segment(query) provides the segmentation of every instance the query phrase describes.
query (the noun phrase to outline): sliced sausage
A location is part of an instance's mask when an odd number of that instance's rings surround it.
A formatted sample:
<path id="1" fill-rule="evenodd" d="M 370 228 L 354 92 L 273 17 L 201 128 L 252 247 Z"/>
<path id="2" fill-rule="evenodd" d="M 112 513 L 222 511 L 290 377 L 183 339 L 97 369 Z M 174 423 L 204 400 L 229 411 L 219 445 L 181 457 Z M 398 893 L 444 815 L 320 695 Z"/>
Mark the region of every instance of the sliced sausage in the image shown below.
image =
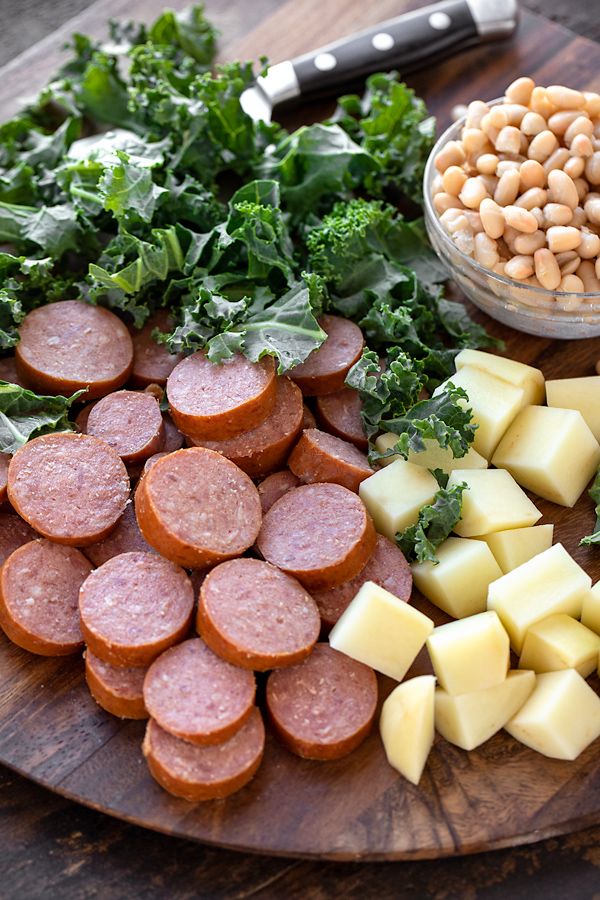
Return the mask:
<path id="1" fill-rule="evenodd" d="M 314 414 L 308 406 L 305 403 L 303 407 L 303 412 L 302 429 L 311 428 L 315 428 L 317 424 Z"/>
<path id="2" fill-rule="evenodd" d="M 14 356 L 8 356 L 0 359 L 0 380 L 26 388 L 28 387 L 24 380 L 17 371 L 16 361 Z"/>
<path id="3" fill-rule="evenodd" d="M 146 541 L 167 558 L 189 568 L 203 568 L 242 554 L 253 544 L 259 532 L 262 516 L 258 491 L 248 476 L 230 461 L 219 454 L 203 448 L 191 448 L 176 451 L 157 461 L 139 482 L 135 497 L 136 513 L 140 529 Z"/>
<path id="4" fill-rule="evenodd" d="M 0 453 L 0 503 L 4 503 L 8 498 L 7 490 L 8 478 L 8 470 L 11 456 L 5 453 Z"/>
<path id="5" fill-rule="evenodd" d="M 256 364 L 239 354 L 219 364 L 210 363 L 203 351 L 199 351 L 181 361 L 173 370 L 167 381 L 167 394 L 173 420 L 181 432 L 197 440 L 225 440 L 257 426 L 271 413 L 275 402 L 276 390 L 275 366 L 272 357 L 266 357 Z"/>
<path id="6" fill-rule="evenodd" d="M 234 735 L 224 742 L 213 746 L 198 746 L 182 740 L 168 733 L 152 720 L 148 723 L 142 747 L 152 777 L 169 793 L 192 802 L 224 798 L 241 789 L 253 778 L 262 760 L 265 742 L 265 729 L 259 710 L 254 706 L 246 722 Z"/>
<path id="7" fill-rule="evenodd" d="M 122 514 L 129 498 L 130 484 L 124 464 L 114 450 L 103 441 L 90 435 L 70 433 L 56 433 L 35 438 L 17 450 L 10 463 L 8 475 L 8 496 L 13 507 L 36 531 L 56 542 L 76 546 L 85 546 L 100 540 L 111 532 Z"/>
<path id="8" fill-rule="evenodd" d="M 102 660 L 118 666 L 133 667 L 147 667 L 162 652 L 182 639 L 188 632 L 193 613 L 194 595 L 190 579 L 180 567 L 152 553 L 128 552 L 110 559 L 90 574 L 81 587 L 79 599 L 82 632 L 89 649 Z"/>
<path id="9" fill-rule="evenodd" d="M 40 537 L 20 516 L 12 512 L 0 512 L 0 567 L 4 563 L 7 558 L 19 547 Z"/>
<path id="10" fill-rule="evenodd" d="M 91 694 L 98 704 L 108 712 L 121 718 L 134 719 L 145 719 L 149 716 L 144 706 L 143 693 L 143 683 L 147 669 L 143 668 L 121 667 L 115 666 L 100 659 L 87 649 L 85 653 L 85 675 L 87 684 Z"/>
<path id="11" fill-rule="evenodd" d="M 352 579 L 336 587 L 312 592 L 319 609 L 324 630 L 328 632 L 338 620 L 359 590 L 366 581 L 372 581 L 402 600 L 408 602 L 412 589 L 412 574 L 411 569 L 401 550 L 387 538 L 378 534 L 374 552 L 361 572 Z"/>
<path id="12" fill-rule="evenodd" d="M 74 548 L 62 546 L 39 538 L 16 549 L 5 562 L 0 573 L 0 624 L 10 639 L 25 650 L 45 656 L 60 656 L 74 653 L 81 649 L 83 642 L 79 619 L 78 598 L 80 587 L 92 570 L 91 564 L 82 553 Z"/>
<path id="13" fill-rule="evenodd" d="M 356 576 L 366 564 L 375 546 L 376 536 L 372 520 L 357 495 L 337 484 L 312 484 L 302 486 L 288 492 L 276 502 L 266 514 L 255 545 L 264 559 L 296 578 L 309 590 L 336 586 Z"/>
<path id="14" fill-rule="evenodd" d="M 157 343 L 152 336 L 153 331 L 157 329 L 162 332 L 169 332 L 173 330 L 173 321 L 167 310 L 159 310 L 152 315 L 141 329 L 133 329 L 131 334 L 133 346 L 133 367 L 131 375 L 132 384 L 139 387 L 144 387 L 151 384 L 165 385 L 168 377 L 173 369 L 183 358 L 183 353 L 171 354 L 165 345 Z"/>
<path id="15" fill-rule="evenodd" d="M 78 432 L 85 434 L 87 431 L 87 425 L 89 416 L 97 401 L 90 402 L 81 408 L 74 421 Z"/>
<path id="16" fill-rule="evenodd" d="M 357 492 L 361 482 L 373 474 L 366 456 L 352 444 L 335 436 L 316 429 L 307 429 L 303 434 L 289 457 L 288 464 L 291 471 L 306 483 L 330 482 L 342 485 L 352 491 Z"/>
<path id="17" fill-rule="evenodd" d="M 85 547 L 85 555 L 90 559 L 94 566 L 99 567 L 112 558 L 121 554 L 129 552 L 155 552 L 145 540 L 140 532 L 132 499 L 127 504 L 123 513 L 116 526 L 106 538 L 94 544 Z"/>
<path id="18" fill-rule="evenodd" d="M 301 481 L 290 470 L 284 470 L 271 474 L 258 484 L 258 488 L 263 514 L 267 512 L 276 501 L 288 491 L 300 485 Z"/>
<path id="19" fill-rule="evenodd" d="M 250 716 L 254 708 L 255 678 L 251 671 L 234 666 L 217 656 L 200 638 L 188 640 L 162 654 L 150 667 L 144 682 L 144 701 L 150 715 L 166 731 L 175 736 L 196 744 L 219 744 L 233 736 Z"/>
<path id="20" fill-rule="evenodd" d="M 146 460 L 140 474 L 143 476 L 156 462 L 169 454 L 163 451 L 153 455 Z"/>
<path id="21" fill-rule="evenodd" d="M 103 440 L 116 451 L 126 465 L 142 463 L 146 459 L 163 448 L 165 435 L 162 415 L 158 403 L 151 393 L 123 390 L 109 394 L 95 404 L 88 417 L 86 429 L 87 433 Z"/>
<path id="22" fill-rule="evenodd" d="M 362 403 L 359 393 L 351 388 L 345 387 L 334 394 L 316 398 L 316 409 L 320 424 L 328 432 L 354 444 L 360 451 L 366 451 L 368 447 L 368 441 L 365 433 L 361 415 Z"/>
<path id="23" fill-rule="evenodd" d="M 197 615 L 197 629 L 208 646 L 221 657 L 234 664 L 259 671 L 296 664 L 311 652 L 319 636 L 320 620 L 316 604 L 300 583 L 268 563 L 254 559 L 239 558 L 219 565 L 206 576 L 201 587 Z"/>
<path id="24" fill-rule="evenodd" d="M 275 405 L 270 415 L 259 425 L 232 438 L 222 441 L 210 441 L 192 442 L 197 445 L 206 447 L 220 453 L 232 461 L 252 477 L 260 477 L 285 464 L 288 455 L 301 430 L 303 414 L 302 394 L 297 386 L 286 377 L 277 378 L 277 391 Z"/>
<path id="25" fill-rule="evenodd" d="M 184 441 L 184 437 L 173 422 L 168 413 L 163 413 L 164 439 L 164 443 L 162 449 L 164 452 L 169 453 L 182 448 Z"/>
<path id="26" fill-rule="evenodd" d="M 267 680 L 266 701 L 271 722 L 277 735 L 288 749 L 299 756 L 310 759 L 329 760 L 341 758 L 359 746 L 371 729 L 375 714 L 378 696 L 376 675 L 369 667 L 333 649 L 327 644 L 321 643 L 316 646 L 312 654 L 297 666 L 272 672 Z"/>
<path id="27" fill-rule="evenodd" d="M 19 328 L 20 340 L 15 352 L 18 374 L 41 393 L 69 395 L 80 389 L 87 389 L 86 400 L 104 396 L 122 386 L 129 378 L 133 361 L 133 346 L 128 330 L 118 317 L 107 309 L 76 300 L 69 300 L 44 305 L 28 313 Z"/>
<path id="28" fill-rule="evenodd" d="M 364 345 L 363 335 L 359 327 L 349 320 L 339 316 L 325 315 L 318 321 L 321 327 L 328 335 L 323 344 L 309 355 L 305 362 L 295 367 L 289 372 L 289 376 L 297 383 L 305 396 L 320 396 L 334 393 L 343 389 L 345 379 L 350 369 L 361 356 Z"/>

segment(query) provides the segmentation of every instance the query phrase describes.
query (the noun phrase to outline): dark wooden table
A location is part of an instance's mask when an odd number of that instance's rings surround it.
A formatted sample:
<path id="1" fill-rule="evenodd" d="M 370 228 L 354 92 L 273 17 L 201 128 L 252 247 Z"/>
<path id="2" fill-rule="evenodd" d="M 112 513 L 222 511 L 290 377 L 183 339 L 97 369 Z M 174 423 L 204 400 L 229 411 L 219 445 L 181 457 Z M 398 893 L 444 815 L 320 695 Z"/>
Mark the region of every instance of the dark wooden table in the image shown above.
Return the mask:
<path id="1" fill-rule="evenodd" d="M 600 896 L 600 827 L 529 846 L 476 856 L 431 862 L 376 864 L 331 864 L 250 856 L 210 848 L 152 833 L 66 801 L 0 767 L 0 896 L 2 900 L 46 898 L 173 898 L 313 898 L 454 898 L 533 898 L 578 900 Z M 0 64 L 10 61 L 17 50 L 25 52 L 0 73 L 0 103 L 19 93 L 22 68 L 34 69 L 41 82 L 57 63 L 59 46 L 72 29 L 97 31 L 108 15 L 149 16 L 160 0 L 99 0 L 91 5 L 85 0 L 1 0 Z M 208 0 L 208 10 L 229 43 L 242 37 L 280 4 L 280 0 Z M 592 4 L 579 0 L 529 0 L 523 4 L 587 36 L 600 40 L 600 16 Z"/>

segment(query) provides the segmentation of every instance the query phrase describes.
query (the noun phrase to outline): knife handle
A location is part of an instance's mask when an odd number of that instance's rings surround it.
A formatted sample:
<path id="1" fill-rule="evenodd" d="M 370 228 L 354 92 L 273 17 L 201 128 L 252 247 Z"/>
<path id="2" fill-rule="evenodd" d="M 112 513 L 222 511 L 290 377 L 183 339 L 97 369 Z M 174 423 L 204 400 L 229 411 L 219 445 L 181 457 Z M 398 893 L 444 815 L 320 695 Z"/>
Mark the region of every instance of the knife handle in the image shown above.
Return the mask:
<path id="1" fill-rule="evenodd" d="M 274 65 L 258 81 L 273 105 L 286 100 L 334 93 L 350 82 L 359 80 L 374 71 L 398 68 L 402 75 L 431 64 L 469 45 L 509 35 L 515 30 L 517 19 L 517 0 L 444 0 L 427 6 L 386 21 L 289 61 Z"/>

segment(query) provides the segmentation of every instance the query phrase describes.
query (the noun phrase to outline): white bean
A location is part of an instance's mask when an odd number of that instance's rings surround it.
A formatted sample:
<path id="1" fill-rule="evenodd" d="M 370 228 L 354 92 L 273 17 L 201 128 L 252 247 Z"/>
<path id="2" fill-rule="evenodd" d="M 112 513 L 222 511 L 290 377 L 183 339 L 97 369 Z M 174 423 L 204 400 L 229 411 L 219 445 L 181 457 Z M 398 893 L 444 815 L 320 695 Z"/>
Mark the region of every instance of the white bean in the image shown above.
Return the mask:
<path id="1" fill-rule="evenodd" d="M 508 125 L 501 129 L 494 143 L 497 151 L 513 154 L 519 153 L 521 145 L 521 134 L 518 128 Z"/>
<path id="2" fill-rule="evenodd" d="M 580 227 L 585 225 L 591 228 L 589 225 L 584 209 L 580 206 L 577 206 L 573 212 L 572 218 L 570 222 L 564 224 L 570 224 L 576 227 Z M 560 222 L 555 224 L 561 224 Z"/>
<path id="3" fill-rule="evenodd" d="M 585 177 L 590 184 L 595 185 L 600 185 L 600 151 L 595 151 L 591 157 L 585 162 Z"/>
<path id="4" fill-rule="evenodd" d="M 505 94 L 511 103 L 521 104 L 527 106 L 530 101 L 532 92 L 535 86 L 535 82 L 531 77 L 523 76 L 514 80 L 506 89 Z"/>
<path id="5" fill-rule="evenodd" d="M 561 280 L 558 290 L 562 292 L 573 293 L 580 293 L 584 291 L 584 285 L 582 279 L 573 274 L 566 274 Z"/>
<path id="6" fill-rule="evenodd" d="M 467 209 L 464 214 L 470 226 L 474 233 L 479 233 L 483 231 L 483 227 L 480 216 L 479 212 L 473 210 Z"/>
<path id="7" fill-rule="evenodd" d="M 584 285 L 584 290 L 587 292 L 600 292 L 600 281 L 596 276 L 594 264 L 588 260 L 582 260 L 577 270 L 577 274 L 581 279 Z"/>
<path id="8" fill-rule="evenodd" d="M 583 91 L 583 93 L 586 103 L 585 109 L 590 116 L 594 118 L 600 116 L 600 93 Z"/>
<path id="9" fill-rule="evenodd" d="M 443 190 L 448 193 L 454 196 L 458 196 L 460 193 L 467 178 L 467 176 L 462 167 L 453 165 L 448 167 L 443 174 L 442 177 Z"/>
<path id="10" fill-rule="evenodd" d="M 474 240 L 474 256 L 477 262 L 486 268 L 493 269 L 495 265 L 499 262 L 499 256 L 496 241 L 490 238 L 484 231 L 476 234 Z"/>
<path id="11" fill-rule="evenodd" d="M 460 200 L 456 197 L 445 192 L 441 192 L 432 197 L 432 203 L 438 215 L 451 208 L 464 208 Z"/>
<path id="12" fill-rule="evenodd" d="M 546 204 L 548 196 L 547 191 L 539 187 L 533 187 L 521 194 L 515 201 L 515 205 L 525 209 L 530 210 L 538 206 L 543 206 Z"/>
<path id="13" fill-rule="evenodd" d="M 561 282 L 561 275 L 559 267 L 554 255 L 548 248 L 543 248 L 536 251 L 534 255 L 534 263 L 536 276 L 543 287 L 548 290 L 556 290 Z"/>
<path id="14" fill-rule="evenodd" d="M 489 147 L 489 142 L 488 137 L 482 129 L 470 128 L 464 128 L 461 135 L 463 148 L 468 155 L 483 151 L 484 149 Z"/>
<path id="15" fill-rule="evenodd" d="M 530 234 L 538 230 L 538 225 L 536 217 L 529 211 L 513 205 L 509 205 L 503 208 L 504 217 L 507 224 L 518 231 Z"/>
<path id="16" fill-rule="evenodd" d="M 500 178 L 505 172 L 513 170 L 518 171 L 520 170 L 520 163 L 515 160 L 503 159 L 499 159 L 499 161 L 496 169 L 496 173 Z"/>
<path id="17" fill-rule="evenodd" d="M 570 157 L 569 151 L 565 148 L 560 147 L 554 151 L 543 164 L 546 174 L 555 169 L 561 169 Z"/>
<path id="18" fill-rule="evenodd" d="M 484 102 L 480 100 L 475 100 L 468 104 L 466 116 L 466 126 L 470 128 L 479 128 L 483 117 L 485 115 L 489 112 L 489 106 Z"/>
<path id="19" fill-rule="evenodd" d="M 520 172 L 516 169 L 512 169 L 505 172 L 500 178 L 494 194 L 494 201 L 501 206 L 505 206 L 513 203 L 518 195 L 520 187 Z"/>
<path id="20" fill-rule="evenodd" d="M 474 237 L 473 232 L 469 229 L 455 231 L 453 235 L 453 240 L 458 249 L 468 256 L 472 256 L 474 248 Z"/>
<path id="21" fill-rule="evenodd" d="M 558 147 L 558 142 L 556 136 L 549 130 L 541 132 L 534 137 L 529 145 L 528 154 L 528 158 L 542 163 L 550 157 Z"/>
<path id="22" fill-rule="evenodd" d="M 559 253 L 563 251 L 577 249 L 581 241 L 581 232 L 576 228 L 572 226 L 552 226 L 547 229 L 546 236 L 548 247 L 553 253 Z"/>
<path id="23" fill-rule="evenodd" d="M 471 209 L 478 209 L 482 201 L 488 197 L 488 193 L 483 182 L 479 176 L 475 176 L 466 180 L 459 194 L 460 201 L 467 207 Z"/>
<path id="24" fill-rule="evenodd" d="M 529 234 L 519 234 L 514 240 L 514 246 L 516 253 L 524 255 L 533 255 L 535 251 L 545 246 L 546 241 L 545 232 L 541 230 Z"/>
<path id="25" fill-rule="evenodd" d="M 567 175 L 573 179 L 577 178 L 583 175 L 585 168 L 585 159 L 579 155 L 573 156 L 565 162 L 563 170 Z"/>
<path id="26" fill-rule="evenodd" d="M 450 165 L 460 165 L 466 160 L 466 155 L 459 141 L 449 141 L 439 152 L 436 157 L 434 163 L 438 171 L 443 173 Z"/>
<path id="27" fill-rule="evenodd" d="M 580 202 L 586 198 L 588 194 L 588 185 L 584 178 L 575 178 L 573 182 L 576 188 L 578 196 Z"/>
<path id="28" fill-rule="evenodd" d="M 528 111 L 524 116 L 521 122 L 520 127 L 523 134 L 530 136 L 534 136 L 548 129 L 548 125 L 543 116 L 536 112 Z"/>
<path id="29" fill-rule="evenodd" d="M 579 199 L 574 181 L 562 170 L 557 169 L 548 172 L 548 197 L 551 202 L 568 206 L 574 209 L 578 204 Z"/>
<path id="30" fill-rule="evenodd" d="M 560 266 L 561 275 L 562 277 L 573 274 L 577 271 L 581 261 L 579 256 L 575 253 L 573 257 L 561 265 Z"/>
<path id="31" fill-rule="evenodd" d="M 451 233 L 453 225 L 456 220 L 464 215 L 464 210 L 457 208 L 449 208 L 442 213 L 439 218 L 441 224 L 445 227 L 447 231 Z"/>
<path id="32" fill-rule="evenodd" d="M 479 211 L 484 230 L 489 237 L 493 239 L 500 238 L 504 232 L 505 222 L 501 208 L 492 198 L 487 198 L 482 201 Z"/>
<path id="33" fill-rule="evenodd" d="M 478 157 L 475 164 L 476 168 L 481 174 L 488 175 L 494 175 L 499 161 L 498 156 L 492 153 L 484 153 Z"/>
<path id="34" fill-rule="evenodd" d="M 583 134 L 589 137 L 593 136 L 594 127 L 590 119 L 585 115 L 579 114 L 569 125 L 565 131 L 563 137 L 565 145 L 569 146 L 573 140 L 578 135 Z"/>
<path id="35" fill-rule="evenodd" d="M 522 186 L 524 190 L 534 187 L 544 187 L 546 183 L 546 173 L 542 165 L 535 160 L 529 159 L 521 164 L 519 171 Z"/>
<path id="36" fill-rule="evenodd" d="M 507 276 L 519 280 L 523 280 L 531 276 L 534 271 L 534 260 L 532 256 L 516 255 L 506 262 L 504 271 Z"/>
<path id="37" fill-rule="evenodd" d="M 571 141 L 570 150 L 572 156 L 586 159 L 592 156 L 594 151 L 594 147 L 591 140 L 587 135 L 579 134 Z"/>
<path id="38" fill-rule="evenodd" d="M 548 99 L 553 105 L 559 109 L 581 109 L 585 106 L 586 102 L 585 98 L 581 92 L 561 85 L 551 85 L 546 88 L 546 94 Z"/>
<path id="39" fill-rule="evenodd" d="M 549 99 L 545 88 L 541 86 L 536 86 L 532 92 L 529 104 L 531 110 L 540 114 L 547 119 L 556 111 L 556 108 Z"/>
<path id="40" fill-rule="evenodd" d="M 596 234 L 590 232 L 585 229 L 582 229 L 581 234 L 581 241 L 579 246 L 577 249 L 579 256 L 583 259 L 591 259 L 598 256 L 600 253 L 600 237 Z"/>

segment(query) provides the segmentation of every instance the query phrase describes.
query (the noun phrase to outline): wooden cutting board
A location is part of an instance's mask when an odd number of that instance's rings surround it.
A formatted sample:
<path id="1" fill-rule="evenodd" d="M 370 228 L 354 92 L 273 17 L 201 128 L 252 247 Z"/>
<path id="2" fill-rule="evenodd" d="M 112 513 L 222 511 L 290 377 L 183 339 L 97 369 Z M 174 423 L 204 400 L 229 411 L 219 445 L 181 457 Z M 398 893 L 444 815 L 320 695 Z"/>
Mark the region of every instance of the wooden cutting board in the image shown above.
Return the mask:
<path id="1" fill-rule="evenodd" d="M 600 822 L 600 740 L 572 763 L 546 759 L 501 733 L 469 754 L 437 738 L 420 786 L 414 788 L 387 765 L 377 733 L 346 759 L 329 763 L 306 762 L 290 755 L 269 736 L 264 765 L 251 785 L 225 801 L 193 805 L 166 795 L 149 777 L 140 749 L 144 723 L 120 721 L 99 710 L 86 690 L 81 659 L 44 659 L 27 654 L 0 637 L 0 762 L 69 798 L 152 829 L 226 847 L 275 854 L 341 859 L 383 860 L 436 857 L 476 852 L 538 840 Z M 453 105 L 477 97 L 494 98 L 513 77 L 527 72 L 543 83 L 563 82 L 574 87 L 600 89 L 600 47 L 539 17 L 524 13 L 517 39 L 476 49 L 408 80 L 422 94 L 445 128 Z M 274 62 L 409 8 L 397 0 L 366 4 L 358 0 L 290 0 L 249 34 L 226 47 L 222 58 L 249 57 L 267 53 Z M 600 353 L 600 340 L 562 343 L 528 337 L 477 316 L 506 341 L 507 354 L 541 367 L 547 377 L 591 374 Z M 556 523 L 555 535 L 597 581 L 600 577 L 600 550 L 578 548 L 579 537 L 591 530 L 594 520 L 591 502 L 585 495 L 573 511 L 542 502 L 544 521 Z M 56 47 L 47 44 L 24 55 L 0 81 L 0 113 L 10 111 L 13 95 L 33 93 L 56 60 Z M 100 1 L 88 19 L 99 34 L 102 20 L 119 6 L 128 15 L 153 15 L 157 0 Z M 305 121 L 315 120 L 328 109 L 313 107 L 304 111 Z M 428 671 L 424 654 L 415 665 L 413 675 Z M 418 597 L 415 604 L 431 615 L 434 608 Z M 382 697 L 393 684 L 381 679 Z M 237 5 L 242 20 L 250 19 L 242 4 Z"/>

